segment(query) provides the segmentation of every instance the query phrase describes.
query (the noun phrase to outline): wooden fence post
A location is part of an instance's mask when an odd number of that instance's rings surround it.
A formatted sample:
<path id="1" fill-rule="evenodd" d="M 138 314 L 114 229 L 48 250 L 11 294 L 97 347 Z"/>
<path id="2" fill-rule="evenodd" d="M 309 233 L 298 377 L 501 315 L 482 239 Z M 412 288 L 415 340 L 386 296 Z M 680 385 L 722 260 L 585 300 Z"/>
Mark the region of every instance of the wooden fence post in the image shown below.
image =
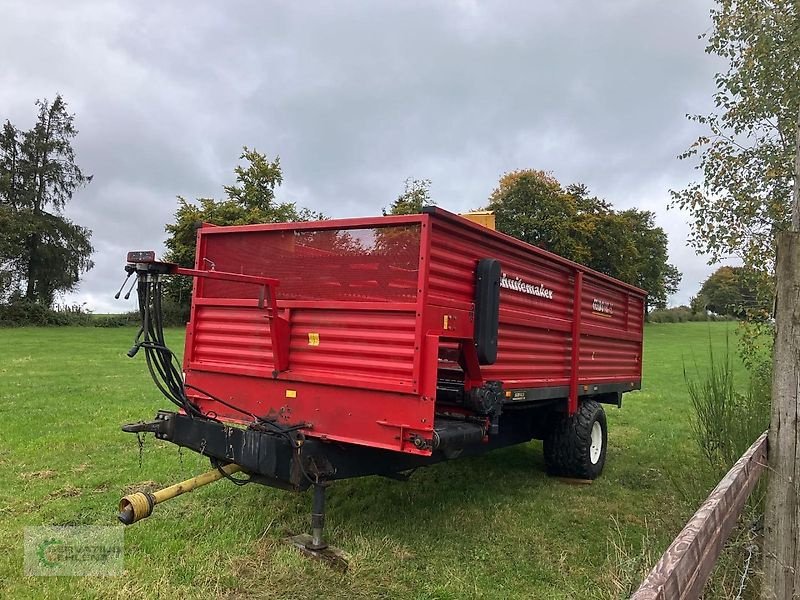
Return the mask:
<path id="1" fill-rule="evenodd" d="M 800 270 L 800 233 L 793 231 L 780 233 L 778 239 L 776 274 L 777 282 L 776 327 L 771 418 L 769 437 L 769 464 L 767 501 L 765 516 L 764 561 L 764 582 L 762 596 L 765 600 L 789 600 L 800 597 L 800 461 L 800 429 L 798 405 L 800 398 Z"/>

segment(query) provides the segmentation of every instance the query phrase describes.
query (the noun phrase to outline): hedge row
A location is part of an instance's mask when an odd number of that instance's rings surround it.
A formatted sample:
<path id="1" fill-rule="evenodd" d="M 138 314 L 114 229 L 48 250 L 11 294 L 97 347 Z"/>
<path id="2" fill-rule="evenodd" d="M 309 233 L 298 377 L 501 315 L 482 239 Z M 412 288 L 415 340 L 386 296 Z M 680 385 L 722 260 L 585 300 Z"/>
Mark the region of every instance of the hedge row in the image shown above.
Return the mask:
<path id="1" fill-rule="evenodd" d="M 80 305 L 69 305 L 50 308 L 31 302 L 19 301 L 0 305 L 0 327 L 43 326 L 75 326 L 98 327 L 119 327 L 134 326 L 140 324 L 140 317 L 138 312 L 133 312 L 118 314 L 97 315 L 93 314 Z M 185 324 L 187 316 L 183 310 L 176 305 L 167 304 L 163 307 L 165 326 L 181 326 Z"/>
<path id="2" fill-rule="evenodd" d="M 733 317 L 718 315 L 704 311 L 693 312 L 691 308 L 686 306 L 680 306 L 672 308 L 652 310 L 648 315 L 647 320 L 652 323 L 673 323 L 695 321 L 722 321 L 735 320 Z"/>
<path id="3" fill-rule="evenodd" d="M 118 327 L 132 326 L 140 323 L 139 312 L 132 312 L 120 314 L 95 315 L 79 305 L 63 306 L 52 309 L 35 303 L 25 302 L 16 302 L 7 304 L 0 304 L 0 326 L 5 327 L 34 326 L 73 326 Z M 692 321 L 710 321 L 731 320 L 731 318 L 703 312 L 694 312 L 688 307 L 681 306 L 674 308 L 655 310 L 649 313 L 648 321 L 654 323 L 672 323 Z M 177 304 L 164 301 L 163 308 L 165 324 L 169 326 L 183 326 L 189 318 L 185 308 Z"/>

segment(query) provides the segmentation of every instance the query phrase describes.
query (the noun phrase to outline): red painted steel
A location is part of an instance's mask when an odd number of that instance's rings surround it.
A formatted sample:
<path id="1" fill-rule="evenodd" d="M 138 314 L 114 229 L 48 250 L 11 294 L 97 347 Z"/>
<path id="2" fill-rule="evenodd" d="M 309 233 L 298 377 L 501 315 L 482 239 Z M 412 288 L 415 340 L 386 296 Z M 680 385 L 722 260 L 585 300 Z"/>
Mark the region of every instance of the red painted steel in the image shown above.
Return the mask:
<path id="1" fill-rule="evenodd" d="M 582 312 L 583 276 L 583 272 L 576 269 L 573 279 L 574 284 L 571 336 L 571 343 L 570 376 L 568 406 L 568 414 L 572 415 L 576 413 L 578 408 L 578 398 L 579 392 L 578 388 L 579 370 L 574 366 L 579 364 L 580 359 Z"/>
<path id="2" fill-rule="evenodd" d="M 170 272 L 176 274 L 199 278 L 238 283 L 246 285 L 254 285 L 258 287 L 258 300 L 256 306 L 260 309 L 267 308 L 267 312 L 262 315 L 271 318 L 271 324 L 269 328 L 271 345 L 270 349 L 274 357 L 274 365 L 276 370 L 281 371 L 286 370 L 288 363 L 288 323 L 285 318 L 277 314 L 276 298 L 277 296 L 276 289 L 279 284 L 278 279 L 241 274 L 217 271 L 210 269 L 190 269 L 175 267 Z"/>
<path id="3" fill-rule="evenodd" d="M 530 245 L 438 209 L 421 215 L 198 229 L 197 269 L 275 280 L 267 304 L 251 281 L 196 278 L 184 360 L 187 382 L 254 413 L 274 416 L 289 424 L 305 423 L 308 436 L 419 454 L 431 453 L 412 444 L 415 437 L 431 438 L 436 401 L 436 387 L 439 367 L 462 368 L 466 388 L 499 379 L 506 390 L 570 386 L 570 408 L 577 406 L 577 396 L 596 385 L 612 383 L 635 387 L 641 379 L 641 354 L 645 292 Z M 498 357 L 494 366 L 478 366 L 473 346 L 475 266 L 483 258 L 499 259 L 502 269 Z M 198 393 L 195 398 L 203 409 L 234 422 L 242 416 Z"/>

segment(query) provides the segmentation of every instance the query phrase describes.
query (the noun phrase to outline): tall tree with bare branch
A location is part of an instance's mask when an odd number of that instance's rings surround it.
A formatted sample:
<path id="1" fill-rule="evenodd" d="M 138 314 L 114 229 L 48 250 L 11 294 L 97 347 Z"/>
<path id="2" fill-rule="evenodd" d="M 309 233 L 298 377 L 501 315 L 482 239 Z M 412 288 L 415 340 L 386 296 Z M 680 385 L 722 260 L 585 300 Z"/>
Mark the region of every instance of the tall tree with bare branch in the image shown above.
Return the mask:
<path id="1" fill-rule="evenodd" d="M 776 307 L 773 370 L 773 394 L 769 440 L 769 479 L 765 521 L 763 598 L 786 600 L 800 597 L 800 386 L 800 8 L 795 0 L 720 0 L 711 13 L 713 24 L 706 51 L 728 60 L 728 70 L 717 75 L 716 113 L 692 118 L 707 127 L 710 133 L 700 137 L 683 156 L 698 157 L 703 180 L 673 193 L 674 203 L 692 214 L 692 244 L 716 260 L 731 254 L 740 256 L 746 267 L 776 274 Z"/>

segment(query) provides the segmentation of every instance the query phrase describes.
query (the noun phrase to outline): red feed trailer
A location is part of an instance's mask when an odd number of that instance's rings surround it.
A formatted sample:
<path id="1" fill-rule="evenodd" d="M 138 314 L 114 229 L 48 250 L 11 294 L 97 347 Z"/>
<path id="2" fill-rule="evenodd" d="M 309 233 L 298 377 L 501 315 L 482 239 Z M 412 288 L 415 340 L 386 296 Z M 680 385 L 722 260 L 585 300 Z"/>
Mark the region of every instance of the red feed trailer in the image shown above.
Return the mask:
<path id="1" fill-rule="evenodd" d="M 321 548 L 325 487 L 332 480 L 376 474 L 400 478 L 415 467 L 541 438 L 549 474 L 592 480 L 602 471 L 606 455 L 607 430 L 603 404 L 621 405 L 622 393 L 641 388 L 644 291 L 438 208 L 428 208 L 422 214 L 300 223 L 198 228 L 196 268 L 186 269 L 155 261 L 153 253 L 131 253 L 126 271 L 137 276 L 143 327 L 130 355 L 143 348 L 154 380 L 180 411 L 160 411 L 154 420 L 124 426 L 130 432 L 150 431 L 160 438 L 209 456 L 216 468 L 236 465 L 255 482 L 299 491 L 314 485 L 313 547 Z M 162 338 L 160 308 L 161 283 L 165 274 L 194 276 L 194 290 L 183 361 L 184 383 Z M 128 524 L 148 515 L 158 500 L 150 496 L 145 505 L 129 496 L 121 502 L 120 519 Z"/>

